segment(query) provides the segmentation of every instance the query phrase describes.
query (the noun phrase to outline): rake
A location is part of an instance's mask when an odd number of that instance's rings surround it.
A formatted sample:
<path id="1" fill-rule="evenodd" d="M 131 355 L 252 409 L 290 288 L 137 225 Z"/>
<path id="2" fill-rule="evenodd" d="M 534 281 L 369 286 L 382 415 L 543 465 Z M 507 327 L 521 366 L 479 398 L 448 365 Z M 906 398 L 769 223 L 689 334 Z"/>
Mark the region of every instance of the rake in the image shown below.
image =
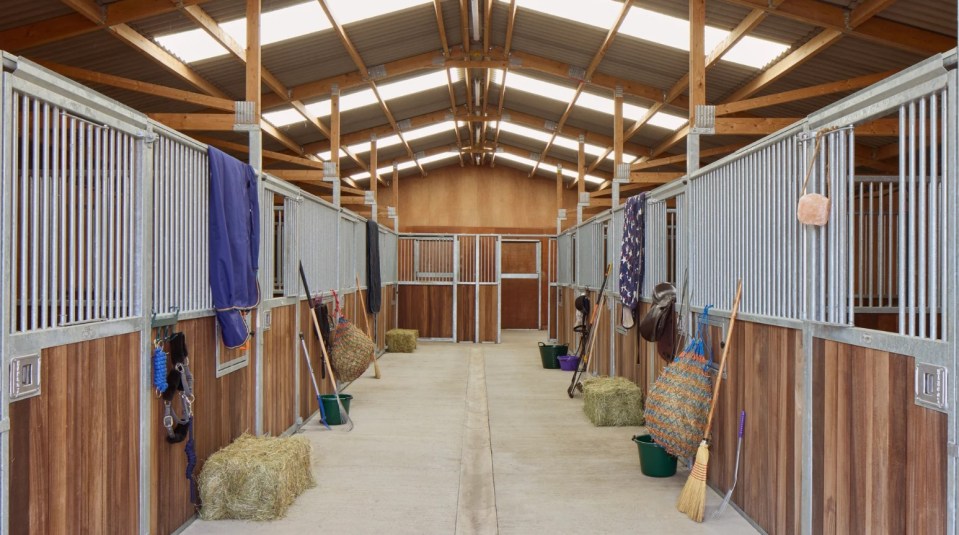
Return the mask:
<path id="1" fill-rule="evenodd" d="M 570 385 L 567 391 L 569 397 L 573 399 L 575 389 L 582 389 L 581 380 L 582 375 L 588 370 L 589 362 L 595 339 L 595 329 L 601 316 L 601 310 L 606 302 L 606 297 L 605 290 L 611 268 L 611 264 L 607 264 L 602 284 L 599 291 L 599 296 L 596 308 L 593 309 L 587 331 L 584 336 L 588 338 L 585 343 L 581 342 L 582 355 L 580 365 L 574 370 Z"/>
<path id="2" fill-rule="evenodd" d="M 326 416 L 324 406 L 321 399 L 321 394 L 316 380 L 314 371 L 312 367 L 310 355 L 306 344 L 304 335 L 300 331 L 299 336 L 303 352 L 308 368 L 320 414 L 321 419 L 321 423 L 326 429 L 330 429 Z"/>

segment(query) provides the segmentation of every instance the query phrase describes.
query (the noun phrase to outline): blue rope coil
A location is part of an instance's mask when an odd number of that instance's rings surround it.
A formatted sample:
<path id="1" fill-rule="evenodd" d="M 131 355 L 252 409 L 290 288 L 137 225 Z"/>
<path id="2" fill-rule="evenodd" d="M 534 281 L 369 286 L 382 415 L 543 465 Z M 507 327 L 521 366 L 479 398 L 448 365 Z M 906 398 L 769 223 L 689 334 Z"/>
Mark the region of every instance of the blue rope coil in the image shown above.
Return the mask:
<path id="1" fill-rule="evenodd" d="M 190 482 L 190 491 L 191 501 L 194 505 L 198 505 L 196 482 L 194 476 L 194 470 L 197 464 L 197 456 L 195 448 L 195 444 L 193 426 L 193 420 L 191 417 L 189 424 L 188 439 L 185 445 L 185 452 L 187 459 L 187 463 L 185 472 L 185 476 Z"/>
<path id="2" fill-rule="evenodd" d="M 160 392 L 166 392 L 168 385 L 166 378 L 167 374 L 167 355 L 161 347 L 156 347 L 153 353 L 153 383 L 156 389 Z"/>

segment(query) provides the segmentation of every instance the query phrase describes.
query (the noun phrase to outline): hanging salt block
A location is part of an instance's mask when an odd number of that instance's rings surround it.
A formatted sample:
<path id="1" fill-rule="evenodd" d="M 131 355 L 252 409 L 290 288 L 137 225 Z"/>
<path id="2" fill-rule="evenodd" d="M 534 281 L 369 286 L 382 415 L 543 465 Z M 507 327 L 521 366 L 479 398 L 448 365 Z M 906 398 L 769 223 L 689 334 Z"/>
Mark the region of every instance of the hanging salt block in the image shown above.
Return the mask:
<path id="1" fill-rule="evenodd" d="M 809 193 L 804 195 L 799 199 L 797 211 L 797 218 L 802 224 L 816 226 L 823 226 L 828 223 L 831 204 L 830 199 L 818 193 Z"/>

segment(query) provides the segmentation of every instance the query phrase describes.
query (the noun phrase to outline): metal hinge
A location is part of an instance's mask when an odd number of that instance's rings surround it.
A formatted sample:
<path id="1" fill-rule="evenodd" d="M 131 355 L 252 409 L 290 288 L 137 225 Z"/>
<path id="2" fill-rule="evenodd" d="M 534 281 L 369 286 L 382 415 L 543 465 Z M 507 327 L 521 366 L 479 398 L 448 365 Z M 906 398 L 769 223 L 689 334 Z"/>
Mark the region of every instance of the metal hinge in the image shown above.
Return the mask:
<path id="1" fill-rule="evenodd" d="M 0 421 L 0 433 L 4 433 L 9 431 L 10 429 L 10 422 L 9 418 L 5 418 L 1 420 Z"/>

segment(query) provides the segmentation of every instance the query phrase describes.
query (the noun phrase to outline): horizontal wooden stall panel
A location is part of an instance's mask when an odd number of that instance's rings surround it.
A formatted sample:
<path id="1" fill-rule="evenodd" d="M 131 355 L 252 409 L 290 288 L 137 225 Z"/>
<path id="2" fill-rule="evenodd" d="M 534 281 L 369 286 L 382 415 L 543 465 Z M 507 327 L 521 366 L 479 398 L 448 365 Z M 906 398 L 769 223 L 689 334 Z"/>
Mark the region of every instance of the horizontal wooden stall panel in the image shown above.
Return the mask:
<path id="1" fill-rule="evenodd" d="M 296 311 L 294 305 L 273 308 L 270 328 L 263 333 L 263 429 L 266 434 L 278 436 L 295 424 L 296 414 L 295 410 L 296 390 L 295 364 L 300 349 L 296 324 Z"/>
<path id="2" fill-rule="evenodd" d="M 914 359 L 901 355 L 819 339 L 814 341 L 813 476 L 813 532 L 826 534 L 861 533 L 920 534 L 946 532 L 947 415 L 914 404 Z"/>
<path id="3" fill-rule="evenodd" d="M 453 337 L 452 325 L 453 307 L 453 286 L 441 285 L 402 285 L 399 287 L 398 320 L 400 328 L 418 330 L 420 338 L 443 338 L 448 339 Z"/>
<path id="4" fill-rule="evenodd" d="M 240 350 L 229 350 L 223 347 L 216 334 L 215 318 L 207 317 L 178 322 L 176 329 L 184 334 L 189 352 L 196 399 L 194 406 L 194 429 L 198 461 L 195 474 L 199 474 L 206 459 L 216 451 L 228 445 L 241 434 L 254 431 L 254 380 L 255 362 L 252 357 L 246 367 L 217 378 L 215 353 L 218 345 L 221 352 L 221 361 L 225 362 L 240 356 Z M 151 441 L 154 454 L 151 463 L 152 485 L 152 532 L 165 534 L 174 532 L 196 512 L 190 501 L 189 483 L 185 476 L 186 460 L 183 443 L 171 444 L 166 441 L 166 430 L 162 427 L 163 401 L 154 396 L 151 416 L 154 428 Z"/>
<path id="5" fill-rule="evenodd" d="M 126 534 L 138 532 L 139 458 L 139 390 L 140 337 L 138 333 L 123 335 L 42 350 L 41 395 L 12 403 L 10 407 L 10 532 L 16 534 L 76 533 L 79 528 L 89 533 Z"/>
<path id="6" fill-rule="evenodd" d="M 389 330 L 395 327 L 395 309 L 396 289 L 395 285 L 386 285 L 382 287 L 380 311 L 376 315 L 376 342 L 378 350 L 385 350 L 385 333 Z"/>

